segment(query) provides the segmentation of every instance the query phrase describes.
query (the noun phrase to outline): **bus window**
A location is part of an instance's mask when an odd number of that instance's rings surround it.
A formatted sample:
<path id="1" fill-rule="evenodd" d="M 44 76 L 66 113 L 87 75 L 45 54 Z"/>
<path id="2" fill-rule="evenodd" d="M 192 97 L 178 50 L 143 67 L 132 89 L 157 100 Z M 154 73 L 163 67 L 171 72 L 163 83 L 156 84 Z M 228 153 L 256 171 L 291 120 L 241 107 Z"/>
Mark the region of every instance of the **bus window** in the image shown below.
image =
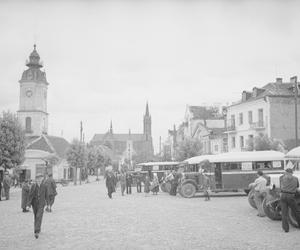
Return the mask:
<path id="1" fill-rule="evenodd" d="M 272 169 L 272 163 L 270 162 L 255 162 L 254 165 L 254 170 L 263 169 Z"/>
<path id="2" fill-rule="evenodd" d="M 226 163 L 222 163 L 222 170 L 224 171 L 228 171 L 241 170 L 241 163 L 239 162 L 234 162 L 232 163 L 228 162 L 224 162 Z"/>

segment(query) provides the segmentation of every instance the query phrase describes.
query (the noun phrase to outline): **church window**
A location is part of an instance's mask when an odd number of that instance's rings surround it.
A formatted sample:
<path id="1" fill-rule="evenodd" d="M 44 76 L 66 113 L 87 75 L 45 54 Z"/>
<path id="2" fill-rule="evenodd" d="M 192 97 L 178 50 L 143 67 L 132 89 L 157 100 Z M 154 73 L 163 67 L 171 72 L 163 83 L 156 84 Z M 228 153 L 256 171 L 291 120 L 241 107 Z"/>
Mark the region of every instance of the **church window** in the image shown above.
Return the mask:
<path id="1" fill-rule="evenodd" d="M 31 129 L 31 117 L 26 117 L 25 122 L 25 127 L 26 133 L 31 133 L 32 132 Z"/>

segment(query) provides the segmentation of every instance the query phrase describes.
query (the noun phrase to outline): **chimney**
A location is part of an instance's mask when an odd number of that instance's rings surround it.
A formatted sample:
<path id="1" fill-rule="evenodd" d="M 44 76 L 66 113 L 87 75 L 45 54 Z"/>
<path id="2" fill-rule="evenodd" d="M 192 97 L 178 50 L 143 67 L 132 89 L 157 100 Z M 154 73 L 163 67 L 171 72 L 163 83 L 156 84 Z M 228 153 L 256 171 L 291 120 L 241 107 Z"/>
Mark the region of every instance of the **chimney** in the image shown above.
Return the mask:
<path id="1" fill-rule="evenodd" d="M 252 93 L 247 91 L 243 91 L 242 94 L 242 100 L 243 102 L 246 101 L 251 97 Z"/>
<path id="2" fill-rule="evenodd" d="M 283 83 L 283 79 L 281 78 L 276 78 L 276 83 L 282 84 Z"/>
<path id="3" fill-rule="evenodd" d="M 295 76 L 290 78 L 290 83 L 291 83 L 295 84 L 297 81 L 297 77 Z"/>

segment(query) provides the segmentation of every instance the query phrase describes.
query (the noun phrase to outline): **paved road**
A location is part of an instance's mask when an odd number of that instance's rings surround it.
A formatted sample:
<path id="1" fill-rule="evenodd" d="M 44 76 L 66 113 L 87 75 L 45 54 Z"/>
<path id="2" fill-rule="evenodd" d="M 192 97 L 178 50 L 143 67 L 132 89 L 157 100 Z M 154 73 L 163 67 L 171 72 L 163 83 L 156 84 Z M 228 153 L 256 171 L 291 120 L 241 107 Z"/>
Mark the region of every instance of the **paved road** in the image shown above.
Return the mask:
<path id="1" fill-rule="evenodd" d="M 115 249 L 149 249 L 153 250 L 166 249 L 251 249 L 300 249 L 300 230 L 294 228 L 287 234 L 282 232 L 280 222 L 272 221 L 267 218 L 260 218 L 256 216 L 256 211 L 249 206 L 246 197 L 213 198 L 211 202 L 206 202 L 201 198 L 186 199 L 179 197 L 174 197 L 161 193 L 156 196 L 151 195 L 147 197 L 134 191 L 132 195 L 123 197 L 118 193 L 114 194 L 113 200 L 107 199 L 104 181 L 97 182 L 78 186 L 60 187 L 53 213 L 45 213 L 40 237 L 37 241 L 33 235 L 33 212 L 23 214 L 20 208 L 20 192 L 13 193 L 10 201 L 0 202 L 0 249 Z"/>

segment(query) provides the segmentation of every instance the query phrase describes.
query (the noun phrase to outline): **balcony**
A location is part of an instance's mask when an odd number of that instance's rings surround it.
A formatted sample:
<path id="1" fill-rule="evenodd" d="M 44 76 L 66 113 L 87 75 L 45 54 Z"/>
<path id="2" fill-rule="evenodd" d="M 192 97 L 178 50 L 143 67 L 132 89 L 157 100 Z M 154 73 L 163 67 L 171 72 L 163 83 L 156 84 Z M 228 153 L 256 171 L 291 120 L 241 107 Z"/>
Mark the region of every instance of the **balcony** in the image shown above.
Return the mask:
<path id="1" fill-rule="evenodd" d="M 265 126 L 263 121 L 257 121 L 259 122 L 255 122 L 250 124 L 250 128 L 253 129 L 258 130 L 265 129 Z"/>
<path id="2" fill-rule="evenodd" d="M 235 124 L 231 124 L 227 125 L 225 133 L 236 133 L 236 128 Z"/>

